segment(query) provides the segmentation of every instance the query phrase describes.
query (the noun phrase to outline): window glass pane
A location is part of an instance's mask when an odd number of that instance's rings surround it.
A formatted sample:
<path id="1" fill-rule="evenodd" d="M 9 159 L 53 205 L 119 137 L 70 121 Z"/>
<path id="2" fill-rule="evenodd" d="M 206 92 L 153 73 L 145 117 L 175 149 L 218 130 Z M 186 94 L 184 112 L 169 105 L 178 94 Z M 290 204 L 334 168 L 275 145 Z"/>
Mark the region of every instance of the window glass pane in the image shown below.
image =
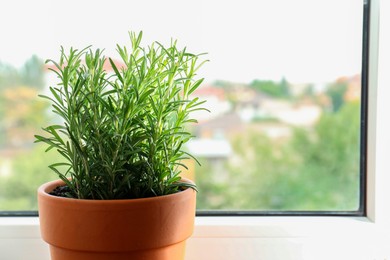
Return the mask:
<path id="1" fill-rule="evenodd" d="M 106 55 L 119 60 L 114 44 L 128 45 L 128 31 L 144 31 L 144 44 L 154 41 L 169 42 L 172 38 L 192 52 L 208 52 L 209 62 L 198 72 L 199 76 L 206 78 L 205 83 L 195 94 L 206 101 L 211 113 L 202 112 L 195 115 L 200 122 L 191 129 L 196 137 L 188 144 L 187 149 L 200 160 L 201 166 L 192 161 L 187 162 L 189 169 L 185 174 L 196 181 L 199 187 L 198 209 L 224 210 L 353 211 L 358 210 L 360 199 L 360 143 L 360 120 L 363 0 L 262 0 L 186 1 L 178 0 L 156 1 L 83 1 L 15 0 L 3 5 L 0 12 L 1 39 L 0 44 L 0 210 L 36 210 L 35 189 L 44 181 L 57 178 L 46 166 L 58 160 L 55 152 L 43 153 L 44 147 L 34 144 L 33 135 L 40 132 L 40 128 L 56 118 L 48 113 L 50 106 L 36 95 L 48 92 L 48 86 L 56 84 L 56 79 L 43 62 L 46 58 L 58 59 L 60 46 L 82 48 L 92 44 L 95 48 L 104 48 Z"/>

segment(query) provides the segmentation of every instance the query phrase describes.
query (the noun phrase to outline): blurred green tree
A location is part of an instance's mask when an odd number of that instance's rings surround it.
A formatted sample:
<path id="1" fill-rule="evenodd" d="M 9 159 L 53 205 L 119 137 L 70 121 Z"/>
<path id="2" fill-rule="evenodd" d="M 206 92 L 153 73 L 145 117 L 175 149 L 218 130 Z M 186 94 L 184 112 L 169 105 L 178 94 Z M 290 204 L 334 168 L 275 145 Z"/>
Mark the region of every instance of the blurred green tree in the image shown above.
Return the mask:
<path id="1" fill-rule="evenodd" d="M 332 106 L 331 108 L 333 112 L 336 112 L 341 108 L 345 101 L 344 100 L 344 96 L 347 90 L 347 84 L 344 82 L 336 82 L 331 84 L 327 87 L 326 94 L 330 97 Z"/>
<path id="2" fill-rule="evenodd" d="M 0 176 L 0 211 L 21 210 L 37 210 L 37 199 L 36 195 L 38 187 L 45 182 L 56 179 L 58 177 L 47 167 L 47 161 L 58 162 L 60 161 L 59 155 L 53 152 L 44 153 L 45 147 L 42 145 L 34 145 L 34 148 L 30 150 L 26 150 L 12 158 L 11 164 L 12 170 L 11 174 L 4 176 Z M 0 158 L 0 165 L 2 160 L 5 158 Z"/>
<path id="3" fill-rule="evenodd" d="M 44 88 L 44 78 L 43 63 L 35 56 L 31 57 L 20 70 L 7 64 L 0 64 L 0 210 L 36 210 L 36 190 L 39 184 L 50 179 L 49 173 L 51 173 L 47 168 L 46 160 L 56 159 L 47 154 L 42 156 L 43 152 L 38 150 L 44 149 L 33 145 L 34 136 L 49 119 L 46 112 L 48 108 L 48 103 L 37 98 L 38 92 Z"/>
<path id="4" fill-rule="evenodd" d="M 0 148 L 7 149 L 11 146 L 23 146 L 30 145 L 34 139 L 33 134 L 37 132 L 40 128 L 48 119 L 46 112 L 48 108 L 48 104 L 45 100 L 37 100 L 38 92 L 44 88 L 44 69 L 42 61 L 33 55 L 24 65 L 20 70 L 8 65 L 0 64 Z M 3 147 L 8 146 L 8 148 Z"/>
<path id="5" fill-rule="evenodd" d="M 279 98 L 289 98 L 291 95 L 288 82 L 284 77 L 280 82 L 276 82 L 271 80 L 255 80 L 250 83 L 249 87 L 250 87 L 258 91 L 268 95 L 272 97 Z"/>
<path id="6" fill-rule="evenodd" d="M 359 102 L 347 103 L 336 113 L 325 113 L 313 129 L 296 128 L 290 139 L 276 142 L 268 137 L 257 132 L 251 132 L 241 136 L 235 140 L 233 144 L 235 155 L 226 165 L 224 173 L 213 173 L 214 177 L 210 177 L 210 166 L 198 168 L 196 177 L 200 191 L 198 197 L 199 207 L 206 209 L 215 208 L 219 209 L 292 210 L 357 210 L 359 203 L 359 161 L 360 155 L 359 145 L 360 107 Z"/>
<path id="7" fill-rule="evenodd" d="M 41 59 L 40 59 L 35 55 L 34 55 L 28 60 L 27 60 L 21 69 L 19 73 L 20 73 L 21 83 L 28 86 L 34 87 L 38 89 L 42 89 L 43 88 L 45 84 L 44 75 L 44 65 Z"/>

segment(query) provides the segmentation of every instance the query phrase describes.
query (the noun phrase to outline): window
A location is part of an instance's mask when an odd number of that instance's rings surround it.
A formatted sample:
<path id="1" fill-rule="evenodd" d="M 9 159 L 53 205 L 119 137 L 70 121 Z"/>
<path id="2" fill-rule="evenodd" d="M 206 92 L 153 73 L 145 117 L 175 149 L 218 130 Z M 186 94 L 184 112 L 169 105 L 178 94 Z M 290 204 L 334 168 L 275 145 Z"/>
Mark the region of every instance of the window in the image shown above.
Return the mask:
<path id="1" fill-rule="evenodd" d="M 106 54 L 115 56 L 115 43 L 127 44 L 127 30 L 143 30 L 146 43 L 152 39 L 167 41 L 172 37 L 195 52 L 209 52 L 210 62 L 198 73 L 205 76 L 207 83 L 196 94 L 208 101 L 211 114 L 198 114 L 199 124 L 192 129 L 197 137 L 187 148 L 200 159 L 202 166 L 189 162 L 189 175 L 196 179 L 200 189 L 198 205 L 201 214 L 205 214 L 203 210 L 217 214 L 319 214 L 364 215 L 364 177 L 365 125 L 361 125 L 365 115 L 365 81 L 367 65 L 362 62 L 362 54 L 368 43 L 363 41 L 364 2 L 359 0 L 300 1 L 200 1 L 195 4 L 172 0 L 165 2 L 144 1 L 118 9 L 119 2 L 96 4 L 92 13 L 88 2 L 71 1 L 64 5 L 43 0 L 38 2 L 14 1 L 7 4 L 8 11 L 0 19 L 1 24 L 7 24 L 3 31 L 4 39 L 13 39 L 0 43 L 0 203 L 1 211 L 15 211 L 36 210 L 35 188 L 45 180 L 56 178 L 47 168 L 47 161 L 56 160 L 54 153 L 43 154 L 41 147 L 32 144 L 34 135 L 48 118 L 46 111 L 50 108 L 35 96 L 55 80 L 43 63 L 44 59 L 58 57 L 59 46 L 82 48 L 92 43 L 96 48 L 106 48 Z M 14 17 L 17 9 L 24 18 L 22 23 Z"/>

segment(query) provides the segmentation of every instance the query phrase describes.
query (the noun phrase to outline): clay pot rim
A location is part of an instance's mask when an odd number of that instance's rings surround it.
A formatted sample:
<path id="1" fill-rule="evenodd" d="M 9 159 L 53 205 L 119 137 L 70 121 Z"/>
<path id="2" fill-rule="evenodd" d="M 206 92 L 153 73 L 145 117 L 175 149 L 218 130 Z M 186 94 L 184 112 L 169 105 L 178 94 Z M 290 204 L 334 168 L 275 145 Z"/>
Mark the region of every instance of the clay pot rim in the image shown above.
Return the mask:
<path id="1" fill-rule="evenodd" d="M 38 189 L 38 195 L 40 196 L 72 203 L 72 202 L 92 204 L 108 204 L 112 205 L 127 204 L 130 202 L 134 204 L 135 203 L 146 203 L 153 200 L 160 199 L 158 200 L 170 199 L 176 196 L 180 196 L 183 192 L 188 193 L 194 190 L 191 188 L 187 188 L 183 191 L 171 194 L 152 197 L 143 198 L 121 199 L 104 200 L 92 199 L 81 199 L 75 198 L 59 197 L 48 193 L 58 186 L 65 184 L 65 182 L 59 179 L 53 181 L 47 182 L 41 185 Z M 181 181 L 193 184 L 195 183 L 193 181 L 182 177 Z"/>

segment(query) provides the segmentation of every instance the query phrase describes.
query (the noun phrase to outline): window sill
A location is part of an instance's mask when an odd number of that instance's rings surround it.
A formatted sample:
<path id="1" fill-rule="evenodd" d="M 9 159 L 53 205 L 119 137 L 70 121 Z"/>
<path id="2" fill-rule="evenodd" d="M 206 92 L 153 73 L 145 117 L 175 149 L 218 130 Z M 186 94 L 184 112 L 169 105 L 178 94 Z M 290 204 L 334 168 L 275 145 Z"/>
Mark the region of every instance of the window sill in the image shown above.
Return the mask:
<path id="1" fill-rule="evenodd" d="M 352 259 L 356 260 L 384 259 L 390 257 L 390 252 L 385 248 L 390 237 L 384 228 L 363 217 L 196 217 L 195 230 L 193 235 L 188 242 L 187 251 L 187 260 L 198 259 L 228 260 L 241 259 L 270 259 L 274 260 L 303 259 Z M 26 259 L 49 259 L 48 246 L 40 238 L 38 217 L 20 217 L 14 218 L 6 217 L 0 219 L 0 245 L 1 259 L 5 260 Z"/>

